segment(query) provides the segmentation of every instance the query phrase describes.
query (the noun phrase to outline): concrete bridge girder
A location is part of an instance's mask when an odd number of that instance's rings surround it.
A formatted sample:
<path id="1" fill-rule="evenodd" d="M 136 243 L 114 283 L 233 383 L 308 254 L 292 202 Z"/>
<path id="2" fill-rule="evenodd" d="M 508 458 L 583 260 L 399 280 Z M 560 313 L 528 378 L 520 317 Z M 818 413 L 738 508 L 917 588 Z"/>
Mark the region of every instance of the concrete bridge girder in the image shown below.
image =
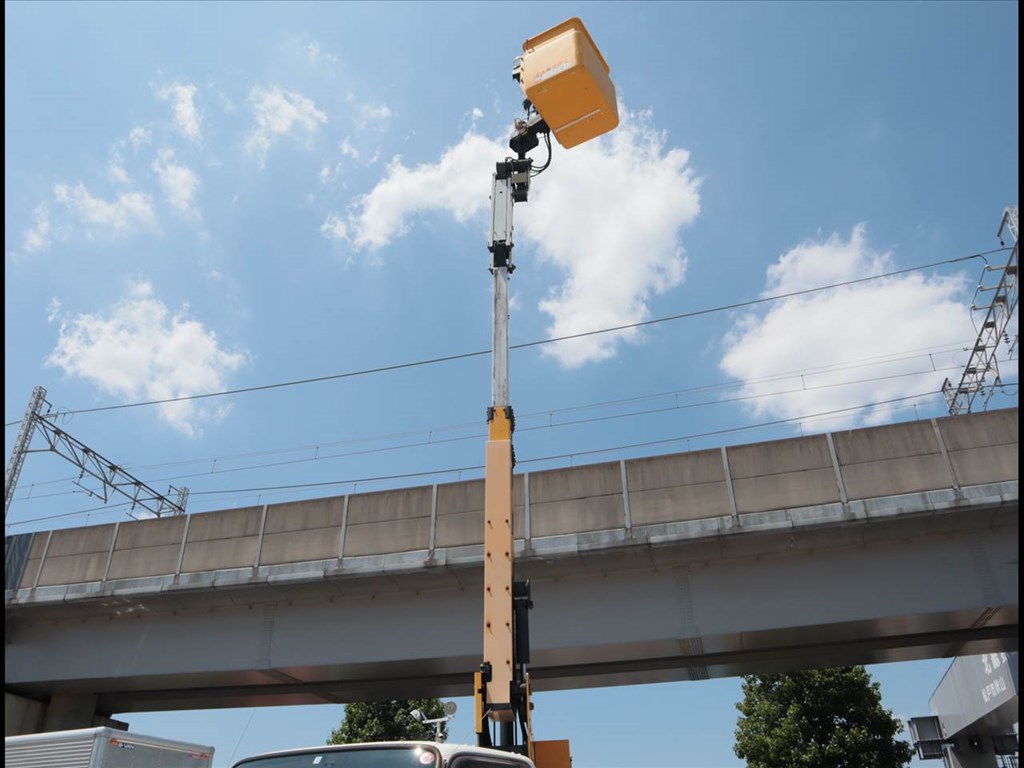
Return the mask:
<path id="1" fill-rule="evenodd" d="M 905 520 L 896 522 L 887 538 L 881 531 L 820 530 L 794 546 L 793 533 L 753 533 L 740 554 L 721 560 L 722 542 L 710 561 L 707 541 L 646 545 L 615 551 L 524 557 L 523 570 L 535 583 L 532 668 L 537 690 L 643 681 L 699 679 L 763 670 L 951 655 L 967 648 L 979 653 L 1015 645 L 1017 632 L 1016 535 L 1009 536 L 1017 509 L 977 510 L 971 517 L 1004 523 L 983 531 L 963 531 L 964 514 L 949 513 L 927 525 L 913 525 L 917 538 L 906 538 Z M 78 604 L 76 618 L 53 618 L 55 608 L 13 613 L 7 650 L 7 688 L 44 697 L 48 691 L 97 693 L 102 711 L 247 705 L 259 701 L 343 701 L 404 695 L 466 695 L 479 654 L 480 566 L 446 565 L 421 570 L 352 578 L 301 580 L 155 595 L 119 595 L 111 600 Z"/>
<path id="2" fill-rule="evenodd" d="M 1016 411 L 923 422 L 520 476 L 515 489 L 519 568 L 534 584 L 532 672 L 537 690 L 729 676 L 750 672 L 1015 650 L 1017 641 L 1018 512 Z M 478 484 L 428 487 L 39 535 L 25 545 L 27 556 L 17 587 L 6 591 L 6 691 L 30 701 L 93 696 L 99 713 L 468 694 L 480 653 L 482 550 L 473 527 L 482 504 Z"/>

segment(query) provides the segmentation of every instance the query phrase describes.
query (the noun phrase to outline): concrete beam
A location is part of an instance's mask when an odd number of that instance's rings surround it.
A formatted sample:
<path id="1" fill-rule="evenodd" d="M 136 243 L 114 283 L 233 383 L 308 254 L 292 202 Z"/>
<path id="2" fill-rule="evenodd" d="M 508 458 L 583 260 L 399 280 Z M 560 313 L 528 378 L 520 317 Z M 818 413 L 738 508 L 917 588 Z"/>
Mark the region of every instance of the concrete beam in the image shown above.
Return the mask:
<path id="1" fill-rule="evenodd" d="M 42 731 L 59 731 L 93 727 L 97 716 L 97 706 L 98 696 L 94 693 L 54 693 L 50 698 L 45 710 L 42 727 Z"/>
<path id="2" fill-rule="evenodd" d="M 4 703 L 5 725 L 5 737 L 40 732 L 42 728 L 45 706 L 43 702 L 5 692 Z"/>
<path id="3" fill-rule="evenodd" d="M 976 510 L 878 523 L 850 522 L 809 529 L 794 540 L 793 529 L 741 533 L 591 550 L 539 551 L 519 562 L 534 585 L 533 672 L 537 690 L 735 675 L 758 670 L 938 657 L 960 648 L 976 653 L 1012 650 L 1018 640 L 1016 506 L 999 513 Z M 54 690 L 97 693 L 105 711 L 296 701 L 350 701 L 362 696 L 467 695 L 480 652 L 480 565 L 447 564 L 441 557 L 438 565 L 385 574 L 342 575 L 186 590 L 169 590 L 152 597 L 136 592 L 104 603 L 84 601 L 74 617 L 58 618 L 68 603 L 11 610 L 5 682 L 10 692 L 40 696 Z"/>
<path id="4" fill-rule="evenodd" d="M 888 661 L 1016 650 L 1018 631 L 1018 553 L 1017 410 L 1011 410 L 519 475 L 512 484 L 518 576 L 533 580 L 533 674 L 537 689 L 692 679 L 798 667 Z M 469 481 L 35 535 L 18 588 L 5 591 L 7 693 L 43 702 L 62 695 L 50 718 L 82 721 L 91 696 L 104 712 L 470 693 L 470 674 L 480 662 L 482 609 L 483 482 Z"/>

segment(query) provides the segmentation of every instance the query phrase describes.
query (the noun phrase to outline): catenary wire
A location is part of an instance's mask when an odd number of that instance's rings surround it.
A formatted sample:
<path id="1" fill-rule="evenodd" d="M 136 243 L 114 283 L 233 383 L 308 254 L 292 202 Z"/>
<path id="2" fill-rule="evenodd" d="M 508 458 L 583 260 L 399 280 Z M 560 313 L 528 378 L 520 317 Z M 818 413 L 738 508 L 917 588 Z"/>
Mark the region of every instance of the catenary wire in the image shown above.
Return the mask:
<path id="1" fill-rule="evenodd" d="M 702 438 L 762 429 L 798 422 L 821 420 L 862 409 L 939 396 L 939 392 L 931 391 L 806 415 L 798 416 L 656 440 L 645 441 L 582 451 L 577 451 L 518 460 L 519 465 L 560 460 L 669 444 Z M 247 494 L 349 485 L 356 485 L 387 480 L 408 479 L 468 472 L 477 472 L 483 469 L 484 465 L 471 465 L 462 467 L 447 468 L 419 472 L 372 476 L 343 480 L 215 490 L 193 492 L 192 496 L 220 496 L 226 494 Z M 112 507 L 104 507 L 75 512 L 44 516 L 5 524 L 7 528 L 53 519 L 70 517 Z"/>
<path id="2" fill-rule="evenodd" d="M 660 399 L 698 393 L 732 389 L 753 384 L 761 384 L 806 377 L 927 357 L 933 361 L 932 371 L 951 370 L 934 366 L 933 354 L 962 351 L 967 340 L 957 344 L 952 342 L 834 363 L 815 367 L 793 370 L 749 379 L 719 382 L 676 390 L 672 390 L 518 414 L 517 419 L 520 423 L 540 417 L 551 417 L 561 414 Z M 135 471 L 203 463 L 215 463 L 246 458 L 313 450 L 318 451 L 342 446 L 366 444 L 426 434 L 435 442 L 432 435 L 468 429 L 480 429 L 479 419 L 471 421 L 337 441 L 267 449 L 123 467 Z M 31 483 L 34 488 L 68 481 L 71 476 Z"/>
<path id="3" fill-rule="evenodd" d="M 799 378 L 803 381 L 807 377 L 857 368 L 927 357 L 932 361 L 933 371 L 940 371 L 935 366 L 933 357 L 935 353 L 960 351 L 963 347 L 949 343 L 844 361 L 827 365 L 795 370 L 744 380 L 720 382 L 681 389 L 532 412 L 517 415 L 520 423 L 540 417 L 554 418 L 557 414 L 561 414 L 648 401 L 683 395 L 722 390 Z M 348 440 L 245 452 L 125 467 L 137 471 L 205 463 L 216 463 L 247 458 L 314 450 L 319 458 L 356 455 L 436 443 L 446 443 L 454 440 L 434 438 L 436 434 L 470 429 L 479 430 L 479 420 Z M 320 455 L 321 450 L 343 446 L 372 444 L 376 442 L 423 435 L 428 434 L 428 440 L 404 445 L 339 454 Z M 31 482 L 29 493 L 36 488 L 66 482 L 75 478 L 67 477 Z M 56 494 L 42 494 L 20 497 L 22 501 L 45 498 L 68 493 L 63 492 Z M 264 465 L 249 465 L 253 467 L 284 465 L 291 462 L 283 461 Z M 866 379 L 847 383 L 866 383 L 875 379 Z M 535 428 L 522 426 L 521 432 Z M 478 435 L 476 431 L 471 437 L 455 439 L 471 439 Z M 719 400 L 713 402 L 728 402 L 732 400 Z M 755 399 L 760 396 L 752 396 L 746 399 Z M 192 477 L 197 475 L 175 477 Z"/>
<path id="4" fill-rule="evenodd" d="M 903 378 L 959 369 L 959 367 L 948 367 L 880 376 L 813 386 L 805 386 L 772 392 L 687 403 L 616 414 L 604 415 L 552 423 L 517 427 L 517 433 L 529 432 L 643 416 L 666 413 L 716 405 L 758 400 L 765 398 Z M 318 453 L 312 457 L 261 463 L 223 469 L 212 468 L 201 472 L 169 475 L 151 480 L 150 482 L 182 481 L 196 478 L 296 465 L 345 458 L 480 439 L 482 433 L 478 431 L 464 436 L 436 439 L 432 437 L 433 429 L 428 439 L 369 449 L 328 454 Z M 79 491 L 61 491 L 54 493 L 28 495 L 15 499 L 21 503 L 71 495 Z M 170 466 L 211 460 L 205 459 L 159 465 L 149 465 L 149 467 Z M 28 491 L 46 484 L 54 484 L 67 479 L 33 483 Z M 220 461 L 231 457 L 218 457 L 213 462 Z M 541 412 L 535 415 L 547 415 L 555 412 Z M 421 430 L 413 434 L 423 434 L 425 430 Z M 479 424 L 473 423 L 471 427 L 478 428 Z M 309 446 L 318 449 L 325 446 Z M 675 393 L 665 393 L 669 396 Z"/>
<path id="5" fill-rule="evenodd" d="M 567 459 L 674 443 L 701 438 L 741 432 L 828 417 L 863 409 L 936 396 L 941 393 L 930 391 L 890 399 L 798 416 L 674 437 L 564 453 L 523 459 L 516 462 L 521 465 Z M 414 472 L 371 476 L 332 481 L 326 481 L 201 491 L 195 491 L 189 496 L 207 496 L 301 489 L 363 484 L 371 482 L 418 478 L 482 470 L 484 465 L 461 466 Z M 57 515 L 39 517 L 29 521 L 19 521 L 6 524 L 8 528 L 26 523 L 71 516 L 77 513 L 65 513 Z"/>
<path id="6" fill-rule="evenodd" d="M 881 274 L 739 302 L 622 325 L 510 345 L 509 350 L 523 349 L 609 333 L 613 333 L 683 319 L 750 307 L 770 302 L 896 276 L 926 269 L 966 262 L 1011 249 L 1003 247 L 969 255 L 896 270 Z M 481 350 L 365 369 L 296 380 L 172 398 L 62 411 L 64 415 L 93 413 L 256 392 L 355 377 L 479 357 L 491 354 L 491 350 Z M 5 423 L 5 428 L 19 424 L 20 420 Z"/>
<path id="7" fill-rule="evenodd" d="M 629 412 L 518 428 L 519 433 L 656 414 L 707 406 L 760 399 L 767 397 L 779 396 L 908 377 L 960 369 L 955 367 L 930 369 L 808 387 L 804 385 L 798 388 L 738 397 L 669 406 Z M 306 447 L 317 449 L 317 455 L 298 459 L 261 463 L 223 469 L 212 468 L 201 472 L 170 475 L 155 479 L 150 482 L 179 481 L 214 475 L 257 470 L 351 457 L 479 439 L 480 433 L 451 438 L 435 439 L 432 431 L 420 430 L 409 434 L 419 434 L 428 433 L 428 439 L 377 448 L 322 455 L 318 450 L 326 446 L 319 445 Z M 79 491 L 63 491 L 45 494 L 33 494 L 34 489 L 44 485 L 67 482 L 70 478 L 31 483 L 27 495 L 18 498 L 19 504 L 75 494 Z M 153 467 L 181 465 L 203 461 L 222 461 L 231 456 L 147 465 Z M 1008 392 L 1010 387 L 1016 386 L 1012 384 L 993 385 Z M 257 453 L 243 454 L 238 456 L 267 455 L 273 452 L 266 451 Z M 547 415 L 555 412 L 542 412 L 537 415 Z M 469 426 L 478 427 L 475 422 Z M 277 453 L 292 452 L 297 449 Z M 569 412 L 575 409 L 564 409 Z"/>
<path id="8" fill-rule="evenodd" d="M 796 421 L 801 421 L 910 400 L 937 396 L 937 392 L 931 391 L 896 398 L 796 417 L 792 417 L 764 422 L 753 425 L 747 425 L 670 438 L 626 444 L 597 449 L 591 449 L 518 460 L 519 465 L 598 454 L 684 441 L 685 440 L 744 431 L 751 429 L 782 425 Z M 339 485 L 376 481 L 418 477 L 484 469 L 482 464 L 473 466 L 371 477 L 341 481 L 331 481 L 303 484 L 296 484 L 211 491 L 198 491 L 193 495 L 215 495 L 225 493 L 233 493 Z"/>

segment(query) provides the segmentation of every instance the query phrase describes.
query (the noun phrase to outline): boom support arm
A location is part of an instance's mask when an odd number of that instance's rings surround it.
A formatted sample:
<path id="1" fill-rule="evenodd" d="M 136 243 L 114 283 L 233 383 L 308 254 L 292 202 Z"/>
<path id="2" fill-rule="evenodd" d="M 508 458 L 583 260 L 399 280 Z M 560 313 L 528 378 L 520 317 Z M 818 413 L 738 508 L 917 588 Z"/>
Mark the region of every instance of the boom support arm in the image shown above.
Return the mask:
<path id="1" fill-rule="evenodd" d="M 618 122 L 615 94 L 608 67 L 580 19 L 573 18 L 523 43 L 523 55 L 513 63 L 513 77 L 523 88 L 525 117 L 515 120 L 509 146 L 516 156 L 498 163 L 493 177 L 491 232 L 489 246 L 494 287 L 492 401 L 489 407 L 485 470 L 484 584 L 484 659 L 475 677 L 476 729 L 480 746 L 492 746 L 491 725 L 499 724 L 499 748 L 528 754 L 539 768 L 571 768 L 568 741 L 533 742 L 530 715 L 528 611 L 531 607 L 529 582 L 514 582 L 513 469 L 515 460 L 512 442 L 514 419 L 509 396 L 508 360 L 509 278 L 512 272 L 513 231 L 512 218 L 514 203 L 527 201 L 531 178 L 548 169 L 552 158 L 549 119 L 566 149 L 612 130 Z M 548 151 L 546 162 L 535 169 L 526 154 L 538 146 L 542 137 Z M 516 742 L 516 723 L 521 727 L 522 742 Z M 546 102 L 542 109 L 534 105 L 534 98 Z"/>
<path id="2" fill-rule="evenodd" d="M 512 490 L 514 416 L 509 397 L 508 357 L 508 319 L 509 279 L 512 272 L 513 230 L 512 216 L 514 203 L 527 201 L 532 161 L 523 157 L 499 162 L 493 177 L 491 234 L 489 245 L 493 283 L 493 332 L 492 403 L 488 411 L 489 424 L 485 466 L 484 583 L 484 660 L 476 679 L 478 743 L 492 746 L 490 723 L 497 723 L 499 730 L 498 746 L 525 752 L 530 750 L 530 734 L 527 666 L 529 651 L 527 611 L 530 606 L 528 582 L 514 582 L 514 544 Z M 515 737 L 517 723 L 521 732 L 521 741 Z"/>

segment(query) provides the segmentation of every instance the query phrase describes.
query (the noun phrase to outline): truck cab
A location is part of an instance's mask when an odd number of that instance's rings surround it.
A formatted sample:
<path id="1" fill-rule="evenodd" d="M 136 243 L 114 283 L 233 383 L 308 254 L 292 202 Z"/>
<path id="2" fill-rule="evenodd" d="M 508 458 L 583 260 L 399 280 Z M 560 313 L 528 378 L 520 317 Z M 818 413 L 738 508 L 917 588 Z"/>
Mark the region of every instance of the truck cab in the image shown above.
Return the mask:
<path id="1" fill-rule="evenodd" d="M 332 745 L 273 752 L 246 758 L 234 764 L 233 768 L 535 768 L 534 763 L 524 756 L 500 750 L 466 745 L 418 741 L 414 742 L 387 742 L 345 745 Z"/>

